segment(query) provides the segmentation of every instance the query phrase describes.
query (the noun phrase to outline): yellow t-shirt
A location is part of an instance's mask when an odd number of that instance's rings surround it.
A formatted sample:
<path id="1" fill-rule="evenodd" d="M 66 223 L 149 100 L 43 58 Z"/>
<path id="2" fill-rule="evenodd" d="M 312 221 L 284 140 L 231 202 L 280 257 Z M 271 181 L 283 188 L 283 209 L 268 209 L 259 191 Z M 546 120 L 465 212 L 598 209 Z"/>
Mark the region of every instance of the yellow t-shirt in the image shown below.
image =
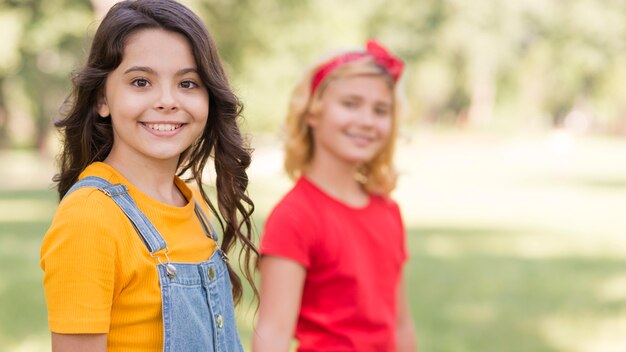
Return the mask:
<path id="1" fill-rule="evenodd" d="M 161 351 L 163 346 L 163 330 L 160 286 L 156 266 L 158 262 L 152 257 L 130 221 L 111 198 L 94 188 L 82 188 L 72 193 L 61 202 L 50 227 L 44 238 L 41 250 L 40 266 L 44 271 L 44 285 L 48 310 L 49 327 L 52 332 L 68 334 L 108 333 L 108 351 Z M 198 199 L 205 213 L 209 215 L 208 209 L 199 194 L 194 194 L 184 182 L 176 177 L 175 184 L 189 201 L 184 207 L 176 207 L 161 203 L 149 197 L 137 189 L 112 167 L 104 163 L 96 162 L 87 167 L 79 177 L 98 176 L 114 184 L 120 183 L 126 185 L 134 201 L 163 237 L 169 247 L 169 256 L 172 262 L 190 262 L 195 263 L 207 260 L 213 253 L 216 247 L 215 242 L 206 236 L 200 221 L 194 211 L 194 198 Z"/>

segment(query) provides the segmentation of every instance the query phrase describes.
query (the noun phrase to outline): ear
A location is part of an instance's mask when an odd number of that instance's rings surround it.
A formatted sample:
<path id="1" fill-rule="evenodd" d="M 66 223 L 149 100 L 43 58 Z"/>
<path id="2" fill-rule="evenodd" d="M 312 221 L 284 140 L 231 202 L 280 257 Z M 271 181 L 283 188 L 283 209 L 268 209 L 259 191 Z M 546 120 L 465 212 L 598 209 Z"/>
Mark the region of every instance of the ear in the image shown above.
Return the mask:
<path id="1" fill-rule="evenodd" d="M 100 94 L 98 98 L 97 105 L 98 112 L 99 116 L 104 118 L 110 116 L 110 110 L 107 103 L 106 98 L 103 94 Z"/>
<path id="2" fill-rule="evenodd" d="M 312 128 L 316 127 L 318 125 L 319 117 L 314 115 L 309 112 L 308 111 L 304 117 L 304 124 Z"/>

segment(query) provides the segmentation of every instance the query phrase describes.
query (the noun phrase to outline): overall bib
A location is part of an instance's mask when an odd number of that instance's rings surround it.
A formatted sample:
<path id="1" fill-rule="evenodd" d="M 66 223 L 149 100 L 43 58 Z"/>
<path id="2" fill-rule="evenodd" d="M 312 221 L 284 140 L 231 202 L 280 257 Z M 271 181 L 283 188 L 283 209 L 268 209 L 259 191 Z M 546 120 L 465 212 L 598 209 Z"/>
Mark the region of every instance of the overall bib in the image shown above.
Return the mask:
<path id="1" fill-rule="evenodd" d="M 218 245 L 212 256 L 206 261 L 199 263 L 171 263 L 168 256 L 168 248 L 163 238 L 152 224 L 140 210 L 128 193 L 127 188 L 121 184 L 113 184 L 99 177 L 90 176 L 82 179 L 72 186 L 65 196 L 80 188 L 89 187 L 97 188 L 111 198 L 121 209 L 131 222 L 156 263 L 160 284 L 164 333 L 164 352 L 184 352 L 188 351 L 217 352 L 243 351 L 236 327 L 230 279 L 225 261 L 228 259 Z M 195 212 L 207 236 L 218 242 L 217 235 L 200 206 L 196 201 Z"/>

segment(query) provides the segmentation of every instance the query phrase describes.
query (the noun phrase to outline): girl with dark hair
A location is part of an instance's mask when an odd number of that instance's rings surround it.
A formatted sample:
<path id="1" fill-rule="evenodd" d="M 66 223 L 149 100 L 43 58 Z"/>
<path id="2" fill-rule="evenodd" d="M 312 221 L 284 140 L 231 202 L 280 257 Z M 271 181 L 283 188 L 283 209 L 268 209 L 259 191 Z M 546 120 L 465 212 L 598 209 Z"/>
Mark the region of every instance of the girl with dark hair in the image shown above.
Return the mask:
<path id="1" fill-rule="evenodd" d="M 253 344 L 254 352 L 289 352 L 293 336 L 298 340 L 298 351 L 415 352 L 417 344 L 403 277 L 403 268 L 408 256 L 404 229 L 398 205 L 388 196 L 395 186 L 396 176 L 392 162 L 401 99 L 397 82 L 403 70 L 403 62 L 374 41 L 369 41 L 365 49 L 346 51 L 325 59 L 308 69 L 294 90 L 287 113 L 287 135 L 285 149 L 285 170 L 296 183 L 276 206 L 266 221 L 260 248 L 260 307 Z"/>
<path id="2" fill-rule="evenodd" d="M 170 0 L 138 0 L 119 2 L 109 10 L 95 34 L 86 66 L 73 76 L 73 88 L 64 118 L 56 123 L 64 139 L 59 161 L 60 171 L 55 177 L 61 202 L 42 244 L 41 257 L 53 351 L 242 351 L 234 316 L 234 306 L 242 297 L 242 282 L 230 267 L 226 255 L 239 242 L 244 275 L 256 295 L 250 266 L 258 254 L 253 244 L 251 215 L 255 207 L 247 194 L 248 177 L 246 173 L 251 157 L 238 127 L 241 104 L 230 88 L 213 40 L 200 19 L 185 6 Z M 212 203 L 202 187 L 203 171 L 211 156 L 214 160 L 217 206 Z M 221 227 L 221 245 L 207 215 L 214 214 Z M 185 175 L 198 186 L 191 188 L 181 179 Z"/>

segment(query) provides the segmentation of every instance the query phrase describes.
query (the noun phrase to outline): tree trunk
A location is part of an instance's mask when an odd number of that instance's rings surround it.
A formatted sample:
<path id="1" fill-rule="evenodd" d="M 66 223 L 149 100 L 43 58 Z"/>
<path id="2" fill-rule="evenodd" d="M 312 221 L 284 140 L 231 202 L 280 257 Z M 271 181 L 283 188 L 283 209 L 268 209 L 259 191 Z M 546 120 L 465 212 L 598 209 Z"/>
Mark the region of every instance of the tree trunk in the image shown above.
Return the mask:
<path id="1" fill-rule="evenodd" d="M 471 92 L 470 101 L 470 105 L 468 113 L 468 124 L 471 126 L 482 126 L 490 123 L 493 118 L 495 99 L 495 77 L 493 64 L 492 66 L 490 62 L 474 63 L 470 77 L 470 86 Z"/>
<path id="2" fill-rule="evenodd" d="M 6 106 L 6 98 L 5 100 L 3 85 L 4 87 L 4 79 L 0 76 L 0 150 L 8 148 L 9 144 L 7 131 L 8 119 L 9 118 Z"/>

